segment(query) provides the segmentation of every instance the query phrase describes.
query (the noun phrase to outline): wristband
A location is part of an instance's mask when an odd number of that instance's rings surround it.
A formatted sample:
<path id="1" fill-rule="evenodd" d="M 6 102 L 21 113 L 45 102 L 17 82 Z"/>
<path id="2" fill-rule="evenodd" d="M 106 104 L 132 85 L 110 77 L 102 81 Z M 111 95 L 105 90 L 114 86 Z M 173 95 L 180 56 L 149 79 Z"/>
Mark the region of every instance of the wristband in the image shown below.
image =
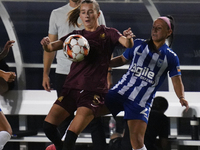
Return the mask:
<path id="1" fill-rule="evenodd" d="M 181 99 L 185 97 L 181 96 L 178 98 Z"/>

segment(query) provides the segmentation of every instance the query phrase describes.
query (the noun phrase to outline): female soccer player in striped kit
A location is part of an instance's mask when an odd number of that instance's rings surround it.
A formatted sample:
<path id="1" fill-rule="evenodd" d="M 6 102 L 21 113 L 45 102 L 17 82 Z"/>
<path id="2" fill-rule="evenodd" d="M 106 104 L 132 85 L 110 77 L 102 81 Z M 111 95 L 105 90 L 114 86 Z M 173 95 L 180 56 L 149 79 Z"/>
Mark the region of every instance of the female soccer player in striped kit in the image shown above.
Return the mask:
<path id="1" fill-rule="evenodd" d="M 168 37 L 171 45 L 173 35 L 174 23 L 172 16 L 163 16 L 155 20 L 151 32 L 151 38 L 148 40 L 138 39 L 134 40 L 134 46 L 131 48 L 129 48 L 120 56 L 113 58 L 110 65 L 111 67 L 115 67 L 120 66 L 126 64 L 130 60 L 131 62 L 127 73 L 123 75 L 119 82 L 110 90 L 106 97 L 106 105 L 111 112 L 115 117 L 119 112 L 124 109 L 125 113 L 124 119 L 126 119 L 128 123 L 129 129 L 132 148 L 134 150 L 146 150 L 144 143 L 144 136 L 148 121 L 148 118 L 153 99 L 157 90 L 163 82 L 168 72 L 171 78 L 175 92 L 180 101 L 181 105 L 186 107 L 186 111 L 189 108 L 188 103 L 184 97 L 184 87 L 182 82 L 178 56 L 165 43 Z"/>
<path id="2" fill-rule="evenodd" d="M 74 150 L 75 142 L 79 133 L 87 126 L 94 117 L 98 116 L 101 111 L 105 106 L 104 101 L 105 95 L 108 91 L 107 82 L 107 76 L 110 59 L 115 46 L 120 43 L 126 47 L 132 48 L 133 44 L 133 34 L 130 28 L 123 32 L 124 36 L 115 29 L 106 27 L 103 25 L 99 25 L 98 20 L 97 20 L 100 14 L 99 10 L 100 10 L 98 3 L 94 0 L 84 0 L 77 8 L 73 9 L 69 15 L 69 23 L 78 26 L 77 19 L 79 15 L 84 25 L 85 29 L 81 30 L 76 30 L 60 39 L 54 42 L 50 42 L 48 37 L 42 39 L 41 43 L 44 50 L 49 52 L 58 50 L 62 49 L 64 40 L 71 34 L 80 34 L 84 36 L 88 41 L 90 46 L 90 53 L 83 61 L 79 62 L 73 62 L 71 66 L 70 72 L 66 79 L 64 84 L 63 89 L 59 97 L 52 107 L 50 111 L 45 119 L 44 126 L 44 131 L 46 135 L 55 145 L 57 150 Z M 67 117 L 74 113 L 76 110 L 76 114 L 68 129 L 65 139 L 64 144 L 62 142 L 60 138 L 56 129 L 59 124 Z"/>

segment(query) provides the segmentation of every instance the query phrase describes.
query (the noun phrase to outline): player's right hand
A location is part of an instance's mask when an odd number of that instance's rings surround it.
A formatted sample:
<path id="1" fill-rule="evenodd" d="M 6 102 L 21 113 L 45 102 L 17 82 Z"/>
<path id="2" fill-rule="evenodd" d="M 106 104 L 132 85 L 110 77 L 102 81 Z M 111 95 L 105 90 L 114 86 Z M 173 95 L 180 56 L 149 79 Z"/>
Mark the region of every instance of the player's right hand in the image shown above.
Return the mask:
<path id="1" fill-rule="evenodd" d="M 45 90 L 49 92 L 51 92 L 50 79 L 47 75 L 46 77 L 43 77 L 43 81 L 42 85 Z"/>
<path id="2" fill-rule="evenodd" d="M 50 40 L 48 36 L 46 37 L 45 37 L 40 41 L 42 42 L 40 42 L 42 46 L 47 46 L 50 42 Z"/>
<path id="3" fill-rule="evenodd" d="M 15 80 L 16 76 L 15 72 L 4 72 L 3 79 L 7 82 L 13 82 Z"/>
<path id="4" fill-rule="evenodd" d="M 10 49 L 10 47 L 12 47 L 15 42 L 16 41 L 10 40 L 12 41 L 7 41 L 4 47 L 2 52 L 0 54 L 0 60 L 6 57 Z"/>

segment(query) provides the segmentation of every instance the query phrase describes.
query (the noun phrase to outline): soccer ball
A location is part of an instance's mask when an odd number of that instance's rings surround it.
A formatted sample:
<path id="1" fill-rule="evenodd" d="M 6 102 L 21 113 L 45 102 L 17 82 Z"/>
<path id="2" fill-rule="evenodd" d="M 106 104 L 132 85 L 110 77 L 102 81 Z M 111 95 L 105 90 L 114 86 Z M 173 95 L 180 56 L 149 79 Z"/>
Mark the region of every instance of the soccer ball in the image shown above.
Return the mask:
<path id="1" fill-rule="evenodd" d="M 88 42 L 86 38 L 85 39 L 82 35 L 74 34 L 72 35 L 71 35 L 67 38 L 66 39 L 63 44 L 64 55 L 70 60 L 75 62 L 79 62 L 83 60 L 84 60 L 85 56 L 87 56 L 89 53 L 90 47 Z"/>
<path id="2" fill-rule="evenodd" d="M 56 148 L 54 144 L 52 144 L 48 146 L 45 150 L 56 150 Z"/>

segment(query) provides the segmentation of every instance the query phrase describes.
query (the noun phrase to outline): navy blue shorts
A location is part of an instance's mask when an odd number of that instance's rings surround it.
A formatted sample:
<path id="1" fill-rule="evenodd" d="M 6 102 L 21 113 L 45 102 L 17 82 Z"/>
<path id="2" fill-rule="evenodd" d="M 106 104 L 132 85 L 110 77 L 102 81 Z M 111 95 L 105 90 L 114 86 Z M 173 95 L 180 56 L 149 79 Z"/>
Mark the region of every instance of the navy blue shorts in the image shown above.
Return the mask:
<path id="1" fill-rule="evenodd" d="M 124 111 L 124 119 L 131 120 L 142 120 L 146 122 L 147 124 L 149 115 L 150 108 L 148 107 L 142 107 L 137 103 L 131 100 L 124 96 L 123 96 L 116 92 L 112 90 L 109 90 L 108 95 L 107 93 L 105 103 L 108 108 L 114 117 L 121 111 Z"/>
<path id="2" fill-rule="evenodd" d="M 86 107 L 92 110 L 94 114 L 95 117 L 100 115 L 99 113 L 101 109 L 105 104 L 104 103 L 106 93 L 100 93 L 88 91 L 83 90 L 71 89 L 64 89 L 61 93 L 57 100 L 56 100 L 55 104 L 57 104 L 64 108 L 65 110 L 71 114 L 72 114 L 76 111 L 78 107 Z"/>

